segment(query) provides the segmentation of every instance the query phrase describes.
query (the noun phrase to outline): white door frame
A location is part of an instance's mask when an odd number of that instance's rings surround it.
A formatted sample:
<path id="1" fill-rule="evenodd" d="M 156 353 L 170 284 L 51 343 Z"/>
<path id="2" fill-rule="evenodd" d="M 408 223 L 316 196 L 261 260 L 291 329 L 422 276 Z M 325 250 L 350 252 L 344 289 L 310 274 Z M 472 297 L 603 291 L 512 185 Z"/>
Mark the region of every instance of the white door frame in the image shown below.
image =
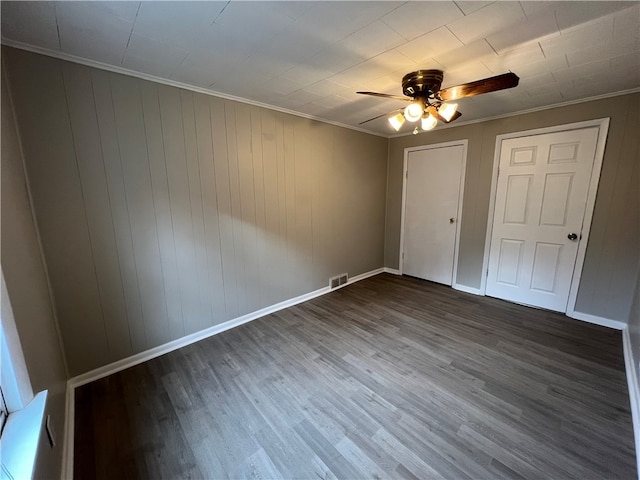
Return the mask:
<path id="1" fill-rule="evenodd" d="M 581 231 L 582 237 L 578 247 L 576 260 L 572 278 L 566 312 L 567 316 L 573 316 L 586 250 L 588 242 L 598 186 L 604 154 L 610 118 L 592 120 L 499 135 L 496 138 L 489 209 L 486 238 L 485 243 L 480 291 L 481 295 L 486 295 L 486 283 L 493 225 L 497 184 L 498 171 L 502 141 L 508 139 L 594 127 L 599 127 L 597 143 L 585 209 L 585 214 Z"/>
<path id="2" fill-rule="evenodd" d="M 463 146 L 462 168 L 459 186 L 458 209 L 457 214 L 453 266 L 452 287 L 456 288 L 459 243 L 461 226 L 464 189 L 465 181 L 468 144 L 467 139 L 448 142 L 404 148 L 403 181 L 402 198 L 400 247 L 399 254 L 399 274 L 403 275 L 403 261 L 404 247 L 405 225 L 405 216 L 407 177 L 408 159 L 409 153 L 416 151 L 436 149 L 455 146 Z"/>

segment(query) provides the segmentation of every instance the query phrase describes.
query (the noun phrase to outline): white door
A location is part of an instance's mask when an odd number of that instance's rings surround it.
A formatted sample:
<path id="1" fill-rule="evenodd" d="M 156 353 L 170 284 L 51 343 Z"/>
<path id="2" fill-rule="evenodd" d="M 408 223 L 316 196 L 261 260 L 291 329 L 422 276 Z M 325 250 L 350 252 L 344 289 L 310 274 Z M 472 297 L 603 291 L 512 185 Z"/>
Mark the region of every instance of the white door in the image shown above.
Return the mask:
<path id="1" fill-rule="evenodd" d="M 562 312 L 566 310 L 584 217 L 599 131 L 597 127 L 502 140 L 488 270 L 486 294 L 515 302 Z"/>
<path id="2" fill-rule="evenodd" d="M 464 144 L 437 148 L 432 148 L 410 151 L 407 156 L 403 228 L 402 273 L 447 285 L 452 285 L 455 254 L 463 174 L 465 149 Z"/>

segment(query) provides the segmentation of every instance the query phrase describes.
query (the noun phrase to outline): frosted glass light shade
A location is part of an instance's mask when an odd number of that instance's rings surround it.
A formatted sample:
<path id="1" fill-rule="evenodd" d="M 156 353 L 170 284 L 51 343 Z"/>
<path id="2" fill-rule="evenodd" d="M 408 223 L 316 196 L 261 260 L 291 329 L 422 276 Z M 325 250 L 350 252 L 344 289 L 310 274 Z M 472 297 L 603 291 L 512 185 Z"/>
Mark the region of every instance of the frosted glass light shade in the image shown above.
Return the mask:
<path id="1" fill-rule="evenodd" d="M 400 131 L 399 130 L 404 123 L 405 122 L 405 118 L 403 114 L 399 113 L 387 119 L 389 122 L 394 129 L 396 131 Z"/>
<path id="2" fill-rule="evenodd" d="M 421 126 L 422 130 L 426 130 L 425 131 L 433 129 L 436 125 L 437 124 L 437 120 L 433 115 L 429 114 L 426 114 L 422 117 L 421 122 Z"/>
<path id="3" fill-rule="evenodd" d="M 447 121 L 450 121 L 453 116 L 457 110 L 458 104 L 452 103 L 443 103 L 438 109 L 438 111 L 439 115 Z"/>
<path id="4" fill-rule="evenodd" d="M 415 122 L 419 120 L 422 116 L 423 112 L 423 105 L 417 102 L 412 102 L 406 107 L 404 111 L 404 115 L 407 120 L 411 122 Z"/>

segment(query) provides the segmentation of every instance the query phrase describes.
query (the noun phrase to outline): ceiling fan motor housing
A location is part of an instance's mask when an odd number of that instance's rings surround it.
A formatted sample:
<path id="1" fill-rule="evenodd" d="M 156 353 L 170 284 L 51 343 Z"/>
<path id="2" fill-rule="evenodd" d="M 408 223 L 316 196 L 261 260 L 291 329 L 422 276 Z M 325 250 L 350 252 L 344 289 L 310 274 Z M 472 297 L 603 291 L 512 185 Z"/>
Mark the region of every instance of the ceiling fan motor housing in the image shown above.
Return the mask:
<path id="1" fill-rule="evenodd" d="M 418 97 L 428 97 L 437 93 L 440 89 L 443 79 L 443 71 L 439 70 L 419 70 L 405 75 L 402 80 L 402 87 L 404 95 L 415 98 Z"/>

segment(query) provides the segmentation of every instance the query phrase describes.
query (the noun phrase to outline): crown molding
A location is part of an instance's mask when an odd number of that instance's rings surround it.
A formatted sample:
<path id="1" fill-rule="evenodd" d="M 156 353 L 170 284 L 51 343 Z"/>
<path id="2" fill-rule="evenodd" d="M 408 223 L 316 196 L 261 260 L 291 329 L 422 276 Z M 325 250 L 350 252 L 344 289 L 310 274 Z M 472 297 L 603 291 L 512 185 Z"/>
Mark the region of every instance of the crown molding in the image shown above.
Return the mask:
<path id="1" fill-rule="evenodd" d="M 307 114 L 237 96 L 160 77 L 92 60 L 62 52 L 27 44 L 2 37 L 0 42 L 2 45 L 82 65 L 133 77 L 203 94 L 259 107 L 274 111 L 299 117 L 380 137 L 389 138 L 388 135 L 333 121 Z"/>
<path id="2" fill-rule="evenodd" d="M 255 106 L 282 113 L 339 127 L 371 135 L 389 139 L 399 138 L 414 135 L 411 131 L 405 133 L 391 135 L 373 131 L 307 114 L 245 98 L 152 75 L 80 57 L 62 52 L 35 46 L 2 37 L 0 43 L 6 46 L 39 54 L 86 66 L 108 71 L 199 93 Z M 550 109 L 569 106 L 624 95 L 640 92 L 640 86 L 636 88 L 548 105 L 494 116 L 459 122 L 453 125 L 449 124 L 440 125 L 432 131 L 452 128 L 533 113 Z M 429 132 L 418 132 L 422 134 Z"/>

